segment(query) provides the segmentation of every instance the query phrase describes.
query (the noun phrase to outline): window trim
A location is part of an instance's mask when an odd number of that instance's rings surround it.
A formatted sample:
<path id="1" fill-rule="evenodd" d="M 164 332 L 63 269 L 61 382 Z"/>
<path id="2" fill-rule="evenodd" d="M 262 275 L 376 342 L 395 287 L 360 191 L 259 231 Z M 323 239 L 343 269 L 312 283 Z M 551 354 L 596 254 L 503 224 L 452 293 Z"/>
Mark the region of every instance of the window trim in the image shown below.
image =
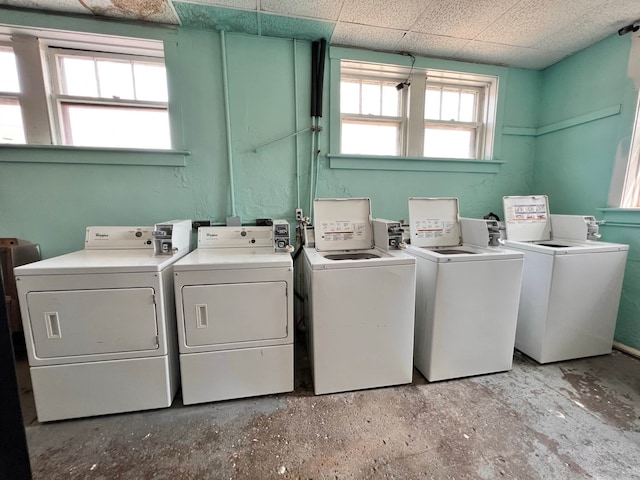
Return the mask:
<path id="1" fill-rule="evenodd" d="M 408 101 L 406 91 L 402 90 L 399 96 L 399 103 L 400 115 L 396 116 L 345 113 L 340 112 L 340 122 L 342 131 L 343 120 L 353 123 L 388 125 L 393 124 L 398 125 L 398 133 L 396 137 L 396 151 L 401 155 L 407 154 L 405 149 L 407 134 L 407 115 Z M 407 77 L 384 75 L 381 77 L 376 77 L 366 72 L 361 74 L 349 72 L 346 76 L 347 80 L 355 80 L 359 81 L 361 88 L 363 83 L 367 82 L 378 83 L 389 83 L 393 84 L 404 81 Z M 362 102 L 362 89 L 360 89 L 360 96 L 359 103 L 360 109 Z M 342 151 L 342 141 L 339 149 Z M 382 94 L 380 99 L 382 102 Z"/>
<path id="2" fill-rule="evenodd" d="M 181 85 L 180 72 L 174 67 L 180 64 L 177 39 L 178 29 L 145 25 L 139 25 L 134 28 L 129 24 L 114 22 L 108 24 L 91 18 L 76 18 L 62 17 L 62 29 L 50 29 L 50 14 L 34 14 L 28 24 L 23 21 L 23 16 L 7 10 L 5 22 L 0 28 L 0 40 L 15 48 L 14 37 L 29 36 L 39 39 L 39 47 L 54 46 L 89 49 L 98 51 L 106 49 L 116 53 L 139 54 L 164 58 L 169 92 L 168 106 L 172 150 L 158 150 L 138 148 L 80 147 L 53 145 L 51 140 L 19 144 L 0 144 L 0 162 L 37 163 L 102 164 L 109 165 L 184 166 L 186 159 L 191 153 L 185 146 L 185 136 L 182 119 L 182 106 L 187 100 L 185 93 L 175 85 Z M 24 155 L 30 151 L 49 151 L 52 155 L 34 155 Z M 89 159 L 86 152 L 96 152 Z M 42 53 L 38 48 L 39 60 Z"/>
<path id="3" fill-rule="evenodd" d="M 116 99 L 105 97 L 80 96 L 64 94 L 63 75 L 57 57 L 58 55 L 84 57 L 103 58 L 117 60 L 125 59 L 142 63 L 156 63 L 166 67 L 162 57 L 152 56 L 145 56 L 135 53 L 113 52 L 106 52 L 95 50 L 72 49 L 55 46 L 46 46 L 46 52 L 47 66 L 49 75 L 48 102 L 52 123 L 51 127 L 53 144 L 73 147 L 78 145 L 67 144 L 67 139 L 72 138 L 72 133 L 67 130 L 68 122 L 63 115 L 63 103 L 72 103 L 86 105 L 141 108 L 148 109 L 158 109 L 165 110 L 169 116 L 169 124 L 172 125 L 168 106 L 169 102 L 165 102 L 128 99 Z M 166 150 L 158 148 L 157 150 Z"/>
<path id="4" fill-rule="evenodd" d="M 447 171 L 471 173 L 498 173 L 500 166 L 504 163 L 501 159 L 502 131 L 509 69 L 506 67 L 478 64 L 416 56 L 415 69 L 432 69 L 454 77 L 459 73 L 491 77 L 495 79 L 490 88 L 487 110 L 495 112 L 493 119 L 485 119 L 487 131 L 485 134 L 489 141 L 485 147 L 492 150 L 492 156 L 478 160 L 427 158 L 411 152 L 406 156 L 364 156 L 339 154 L 340 148 L 340 116 L 339 89 L 341 73 L 340 61 L 367 62 L 402 68 L 409 72 L 411 64 L 410 56 L 342 47 L 329 47 L 330 103 L 329 131 L 330 135 L 329 157 L 331 168 L 432 171 Z M 409 135 L 417 133 L 410 122 L 407 129 Z M 418 118 L 419 131 L 423 131 L 423 120 Z M 411 89 L 416 86 L 412 78 Z"/>

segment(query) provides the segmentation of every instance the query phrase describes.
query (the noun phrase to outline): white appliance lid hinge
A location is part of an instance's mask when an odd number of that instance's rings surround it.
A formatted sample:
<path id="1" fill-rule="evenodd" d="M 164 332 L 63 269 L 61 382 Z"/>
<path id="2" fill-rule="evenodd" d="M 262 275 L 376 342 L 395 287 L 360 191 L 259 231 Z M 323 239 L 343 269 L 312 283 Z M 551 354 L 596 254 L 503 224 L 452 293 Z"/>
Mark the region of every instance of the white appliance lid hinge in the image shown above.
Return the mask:
<path id="1" fill-rule="evenodd" d="M 156 302 L 156 294 L 154 294 L 156 293 L 152 294 L 152 301 L 154 305 L 158 304 Z"/>
<path id="2" fill-rule="evenodd" d="M 159 339 L 159 335 L 157 335 L 156 334 L 155 339 L 156 346 L 159 346 L 160 344 Z"/>

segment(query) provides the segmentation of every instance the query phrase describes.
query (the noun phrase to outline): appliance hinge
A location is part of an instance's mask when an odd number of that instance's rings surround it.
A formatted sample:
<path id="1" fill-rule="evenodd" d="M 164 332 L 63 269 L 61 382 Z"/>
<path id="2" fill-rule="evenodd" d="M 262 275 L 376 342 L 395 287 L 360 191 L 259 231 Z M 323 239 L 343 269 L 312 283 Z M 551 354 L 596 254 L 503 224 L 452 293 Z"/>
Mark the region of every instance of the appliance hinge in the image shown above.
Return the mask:
<path id="1" fill-rule="evenodd" d="M 158 304 L 156 302 L 156 294 L 154 294 L 156 293 L 152 294 L 152 300 L 154 305 Z"/>
<path id="2" fill-rule="evenodd" d="M 160 347 L 159 346 L 159 335 L 157 335 L 155 336 L 155 340 L 156 346 Z"/>

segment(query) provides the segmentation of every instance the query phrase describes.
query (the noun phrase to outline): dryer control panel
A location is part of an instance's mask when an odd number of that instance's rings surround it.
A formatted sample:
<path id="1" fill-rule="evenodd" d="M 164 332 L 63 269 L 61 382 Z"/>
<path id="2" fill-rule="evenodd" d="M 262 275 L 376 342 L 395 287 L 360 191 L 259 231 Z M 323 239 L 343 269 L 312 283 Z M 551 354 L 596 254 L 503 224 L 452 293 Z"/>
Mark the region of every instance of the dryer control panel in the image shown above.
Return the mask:
<path id="1" fill-rule="evenodd" d="M 274 243 L 272 226 L 222 226 L 220 227 L 202 227 L 198 229 L 198 248 L 245 248 L 268 247 L 273 248 Z"/>
<path id="2" fill-rule="evenodd" d="M 153 249 L 153 227 L 149 226 L 91 226 L 86 228 L 85 243 L 85 249 L 90 250 L 107 250 L 130 249 Z"/>

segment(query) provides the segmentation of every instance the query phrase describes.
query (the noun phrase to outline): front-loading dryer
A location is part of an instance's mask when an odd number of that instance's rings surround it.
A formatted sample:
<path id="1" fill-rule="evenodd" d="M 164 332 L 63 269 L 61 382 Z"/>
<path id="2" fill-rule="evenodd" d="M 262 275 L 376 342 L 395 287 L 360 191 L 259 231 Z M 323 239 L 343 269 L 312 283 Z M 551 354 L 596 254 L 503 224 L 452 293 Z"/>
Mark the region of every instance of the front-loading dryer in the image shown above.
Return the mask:
<path id="1" fill-rule="evenodd" d="M 293 266 L 291 256 L 280 242 L 289 241 L 279 237 L 274 239 L 274 229 L 270 226 L 230 226 L 226 227 L 201 227 L 198 231 L 198 248 L 176 264 L 174 273 L 183 403 L 192 404 L 292 391 L 294 379 L 293 320 Z"/>
<path id="2" fill-rule="evenodd" d="M 423 198 L 413 197 L 409 199 L 409 215 L 410 243 L 405 251 L 417 259 L 414 362 L 417 369 L 430 381 L 441 380 L 511 370 L 523 263 L 523 253 L 502 248 L 488 246 L 489 235 L 486 222 L 466 220 L 465 228 L 468 238 L 463 239 L 457 198 Z"/>
<path id="3" fill-rule="evenodd" d="M 516 335 L 516 348 L 540 363 L 545 363 L 611 353 L 628 249 L 627 245 L 595 241 L 588 238 L 598 238 L 597 223 L 593 217 L 566 215 L 550 215 L 547 197 L 542 195 L 528 196 L 508 196 L 503 199 L 507 239 L 504 243 L 508 248 L 520 251 L 525 255 L 522 289 Z"/>
<path id="4" fill-rule="evenodd" d="M 170 406 L 178 388 L 179 382 L 172 269 L 175 262 L 189 252 L 191 221 L 186 220 L 169 222 L 147 227 L 87 227 L 85 249 L 15 268 L 37 417 L 40 422 L 166 407 Z M 163 246 L 158 252 L 157 247 L 161 242 Z"/>
<path id="5" fill-rule="evenodd" d="M 401 252 L 384 251 L 374 246 L 370 201 L 368 198 L 316 199 L 314 205 L 315 247 L 304 246 L 304 270 L 305 324 L 307 328 L 307 342 L 315 395 L 410 383 L 412 379 L 412 354 L 414 319 L 413 307 L 415 298 L 415 259 Z"/>

